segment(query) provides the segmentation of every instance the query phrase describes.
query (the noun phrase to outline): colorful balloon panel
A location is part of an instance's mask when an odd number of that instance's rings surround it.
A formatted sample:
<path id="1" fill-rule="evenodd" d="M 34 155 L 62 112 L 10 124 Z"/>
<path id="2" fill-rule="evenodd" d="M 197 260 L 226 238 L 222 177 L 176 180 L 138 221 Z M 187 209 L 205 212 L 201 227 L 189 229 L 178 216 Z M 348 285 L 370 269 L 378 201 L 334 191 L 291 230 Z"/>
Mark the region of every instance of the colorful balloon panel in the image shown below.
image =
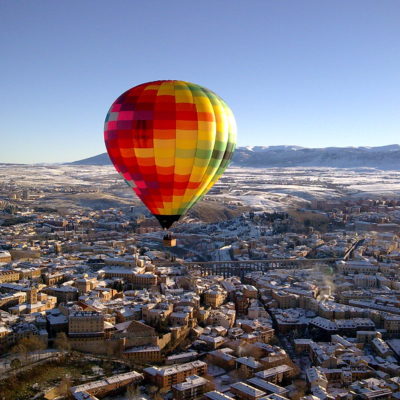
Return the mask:
<path id="1" fill-rule="evenodd" d="M 159 220 L 163 227 L 168 227 L 200 199 L 220 177 L 230 162 L 236 145 L 236 124 L 232 111 L 221 98 L 209 90 L 196 84 L 173 80 L 166 80 L 146 83 L 130 89 L 124 93 L 112 104 L 105 121 L 104 136 L 108 153 L 116 169 L 147 207 Z"/>

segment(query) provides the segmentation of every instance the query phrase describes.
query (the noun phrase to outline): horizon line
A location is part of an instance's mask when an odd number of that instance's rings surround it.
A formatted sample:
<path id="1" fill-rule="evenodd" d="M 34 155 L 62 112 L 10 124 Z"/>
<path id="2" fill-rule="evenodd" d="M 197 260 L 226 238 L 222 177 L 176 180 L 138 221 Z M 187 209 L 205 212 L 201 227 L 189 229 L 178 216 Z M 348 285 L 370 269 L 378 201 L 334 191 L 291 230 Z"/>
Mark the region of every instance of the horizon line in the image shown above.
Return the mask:
<path id="1" fill-rule="evenodd" d="M 271 146 L 263 145 L 247 145 L 237 146 L 236 149 L 243 148 L 298 148 L 299 150 L 304 149 L 366 149 L 381 148 L 398 146 L 400 150 L 400 143 L 394 143 L 390 144 L 377 146 L 362 146 L 364 145 L 356 146 L 336 146 L 314 147 L 308 147 L 297 145 L 269 145 Z M 0 161 L 0 165 L 47 165 L 51 166 L 71 164 L 72 163 L 85 160 L 99 156 L 108 153 L 105 150 L 104 152 L 76 160 L 72 161 L 49 162 L 45 161 L 33 162 L 4 162 Z"/>

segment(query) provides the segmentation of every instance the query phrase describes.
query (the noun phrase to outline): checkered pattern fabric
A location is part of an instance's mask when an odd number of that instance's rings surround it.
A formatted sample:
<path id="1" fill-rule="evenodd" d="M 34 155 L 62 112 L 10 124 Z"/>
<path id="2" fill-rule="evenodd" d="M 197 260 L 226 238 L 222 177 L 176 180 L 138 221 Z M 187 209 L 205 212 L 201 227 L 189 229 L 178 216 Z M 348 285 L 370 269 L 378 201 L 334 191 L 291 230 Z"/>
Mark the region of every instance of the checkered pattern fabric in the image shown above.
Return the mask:
<path id="1" fill-rule="evenodd" d="M 220 177 L 230 162 L 236 145 L 236 123 L 231 110 L 221 98 L 209 90 L 196 84 L 173 80 L 165 80 L 141 84 L 125 92 L 112 104 L 105 121 L 104 136 L 108 153 L 116 169 L 152 213 L 158 216 L 181 216 L 202 197 Z"/>

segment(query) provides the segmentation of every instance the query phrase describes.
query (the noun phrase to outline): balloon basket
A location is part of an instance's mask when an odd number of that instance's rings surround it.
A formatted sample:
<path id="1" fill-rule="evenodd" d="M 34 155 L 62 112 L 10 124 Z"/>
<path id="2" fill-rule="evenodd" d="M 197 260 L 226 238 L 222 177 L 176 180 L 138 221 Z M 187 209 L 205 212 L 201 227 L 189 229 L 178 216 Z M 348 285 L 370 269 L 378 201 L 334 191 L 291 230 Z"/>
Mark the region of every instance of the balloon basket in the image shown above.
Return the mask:
<path id="1" fill-rule="evenodd" d="M 176 245 L 176 238 L 175 238 L 171 235 L 165 235 L 163 238 L 163 245 L 166 247 L 175 247 Z"/>

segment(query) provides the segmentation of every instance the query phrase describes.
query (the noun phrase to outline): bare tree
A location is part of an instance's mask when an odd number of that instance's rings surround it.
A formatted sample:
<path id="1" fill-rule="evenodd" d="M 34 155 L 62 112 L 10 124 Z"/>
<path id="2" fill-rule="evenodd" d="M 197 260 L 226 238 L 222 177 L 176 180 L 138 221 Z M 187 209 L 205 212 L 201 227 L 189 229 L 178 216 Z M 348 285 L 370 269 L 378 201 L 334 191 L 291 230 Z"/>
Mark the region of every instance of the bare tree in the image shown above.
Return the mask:
<path id="1" fill-rule="evenodd" d="M 71 345 L 69 340 L 67 336 L 64 332 L 58 332 L 54 341 L 54 345 L 58 350 L 67 352 L 71 350 Z"/>
<path id="2" fill-rule="evenodd" d="M 22 344 L 19 343 L 15 345 L 10 349 L 11 353 L 20 354 L 24 356 L 25 360 L 25 362 L 27 362 L 27 358 L 28 352 L 27 347 Z"/>
<path id="3" fill-rule="evenodd" d="M 43 350 L 47 347 L 44 343 L 39 337 L 35 336 L 30 336 L 32 337 L 27 337 L 20 340 L 19 344 L 23 346 L 27 349 L 27 352 L 33 352 L 39 350 Z"/>
<path id="4" fill-rule="evenodd" d="M 147 388 L 147 393 L 153 398 L 155 398 L 156 393 L 160 390 L 159 389 L 156 385 L 149 385 Z"/>
<path id="5" fill-rule="evenodd" d="M 232 371 L 230 371 L 229 375 L 232 379 L 235 382 L 244 380 L 248 378 L 249 376 L 247 369 L 242 364 L 239 368 Z"/>
<path id="6" fill-rule="evenodd" d="M 139 398 L 140 398 L 140 391 L 139 387 L 133 384 L 132 384 L 128 386 L 126 394 L 128 400 L 135 400 Z"/>
<path id="7" fill-rule="evenodd" d="M 13 358 L 15 359 L 12 359 L 10 364 L 11 368 L 19 368 L 21 365 L 21 360 L 17 358 Z"/>
<path id="8" fill-rule="evenodd" d="M 293 384 L 294 390 L 290 392 L 290 398 L 293 400 L 298 400 L 302 398 L 305 394 L 307 390 L 307 384 L 304 380 L 298 379 L 297 379 L 293 381 Z"/>

